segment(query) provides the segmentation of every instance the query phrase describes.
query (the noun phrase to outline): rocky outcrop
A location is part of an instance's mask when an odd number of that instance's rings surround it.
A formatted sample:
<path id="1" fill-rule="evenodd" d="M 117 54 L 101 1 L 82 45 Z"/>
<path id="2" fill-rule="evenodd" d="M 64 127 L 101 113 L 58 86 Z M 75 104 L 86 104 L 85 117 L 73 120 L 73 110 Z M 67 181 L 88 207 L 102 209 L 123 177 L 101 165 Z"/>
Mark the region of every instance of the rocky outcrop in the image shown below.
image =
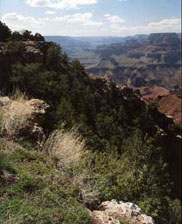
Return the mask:
<path id="1" fill-rule="evenodd" d="M 153 86 L 151 87 L 147 87 L 139 88 L 143 100 L 147 103 L 155 102 L 158 104 L 158 108 L 161 113 L 165 114 L 168 118 L 172 118 L 175 124 L 181 124 L 181 117 L 182 113 L 181 104 L 181 95 L 170 91 L 169 90 L 162 87 L 157 86 Z"/>
<path id="2" fill-rule="evenodd" d="M 146 103 L 147 102 L 158 101 L 156 100 L 160 97 L 166 96 L 170 94 L 170 91 L 169 90 L 159 86 L 147 86 L 149 87 L 145 87 L 139 88 L 141 94 L 143 99 L 144 99 Z"/>
<path id="3" fill-rule="evenodd" d="M 0 97 L 0 103 L 1 123 L 1 127 L 3 134 L 10 138 L 27 137 L 33 137 L 38 139 L 43 133 L 43 131 L 39 124 L 40 123 L 40 119 L 43 114 L 45 114 L 46 109 L 49 107 L 44 101 L 37 99 L 25 100 L 27 99 L 19 98 L 12 100 L 7 97 Z"/>
<path id="4" fill-rule="evenodd" d="M 45 53 L 50 46 L 50 44 L 49 42 L 39 41 L 23 41 L 21 42 L 11 42 L 7 44 L 4 44 L 0 46 L 0 61 L 2 60 L 21 61 L 25 62 L 29 63 L 29 62 L 33 63 L 34 62 L 39 63 L 43 63 L 45 59 Z"/>
<path id="5" fill-rule="evenodd" d="M 182 112 L 181 105 L 182 107 L 181 99 L 181 95 L 172 93 L 166 96 L 163 96 L 159 101 L 159 110 L 160 112 L 165 114 L 167 117 L 172 118 L 173 118 L 175 124 L 181 124 L 182 120 L 181 119 Z"/>
<path id="6" fill-rule="evenodd" d="M 102 203 L 100 207 L 100 210 L 93 211 L 91 214 L 92 220 L 92 224 L 119 224 L 123 223 L 134 224 L 154 224 L 154 222 L 152 218 L 144 214 L 144 213 L 138 206 L 134 204 L 129 202 L 125 203 L 121 201 L 118 203 L 114 200 L 110 201 L 107 201 Z"/>
<path id="7" fill-rule="evenodd" d="M 44 57 L 44 56 L 40 49 L 40 44 L 41 42 L 38 42 L 39 43 L 32 41 L 26 41 L 28 42 L 24 42 L 24 45 L 26 54 L 26 58 L 27 62 L 30 62 L 35 61 L 41 63 L 43 63 Z M 45 45 L 45 42 L 42 42 L 43 45 L 44 43 Z"/>

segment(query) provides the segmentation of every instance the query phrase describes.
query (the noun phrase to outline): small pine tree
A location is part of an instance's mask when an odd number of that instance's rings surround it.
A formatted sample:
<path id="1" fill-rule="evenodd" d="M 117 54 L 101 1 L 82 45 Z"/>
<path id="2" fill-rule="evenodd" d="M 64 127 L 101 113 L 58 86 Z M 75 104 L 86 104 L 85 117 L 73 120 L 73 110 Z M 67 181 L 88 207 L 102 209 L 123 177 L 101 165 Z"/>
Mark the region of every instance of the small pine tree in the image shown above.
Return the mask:
<path id="1" fill-rule="evenodd" d="M 11 34 L 11 30 L 7 27 L 9 26 L 7 26 L 3 23 L 0 21 L 0 42 L 5 42 L 9 39 L 7 38 L 10 38 Z"/>

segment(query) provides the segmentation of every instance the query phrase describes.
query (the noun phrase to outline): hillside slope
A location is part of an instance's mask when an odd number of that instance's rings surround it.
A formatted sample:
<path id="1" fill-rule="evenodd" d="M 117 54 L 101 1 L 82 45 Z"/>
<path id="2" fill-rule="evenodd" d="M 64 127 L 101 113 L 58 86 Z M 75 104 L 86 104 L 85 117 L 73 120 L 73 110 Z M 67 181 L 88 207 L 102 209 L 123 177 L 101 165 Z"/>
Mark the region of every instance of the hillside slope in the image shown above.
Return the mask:
<path id="1" fill-rule="evenodd" d="M 12 147 L 1 143 L 1 150 L 9 149 L 1 157 L 12 158 L 21 179 L 15 185 L 13 181 L 10 185 L 1 187 L 0 193 L 4 203 L 0 208 L 4 221 L 8 222 L 8 213 L 18 219 L 21 210 L 25 217 L 27 213 L 22 207 L 16 210 L 16 202 L 29 202 L 31 198 L 35 204 L 26 206 L 26 210 L 31 211 L 31 218 L 27 222 L 40 222 L 36 217 L 41 217 L 41 223 L 46 223 L 42 216 L 44 210 L 48 215 L 50 223 L 59 223 L 62 218 L 65 223 L 74 223 L 74 215 L 79 220 L 75 223 L 89 223 L 86 208 L 97 211 L 102 202 L 114 199 L 118 201 L 131 201 L 139 205 L 147 215 L 151 215 L 157 224 L 167 223 L 175 224 L 180 222 L 181 177 L 181 144 L 180 127 L 175 125 L 171 119 L 160 113 L 154 104 L 145 104 L 137 93 L 127 87 L 119 90 L 113 82 L 109 83 L 101 79 L 91 79 L 78 60 L 70 62 L 66 54 L 61 53 L 59 46 L 51 42 L 37 41 L 31 42 L 11 41 L 3 44 L 0 51 L 0 89 L 3 95 L 13 95 L 16 88 L 25 93 L 28 98 L 35 98 L 45 101 L 49 106 L 43 120 L 38 118 L 43 132 L 41 145 L 52 142 L 48 147 L 40 147 L 35 137 L 21 139 L 20 136 L 15 136 L 14 140 L 18 145 L 22 139 L 24 148 L 22 153 L 29 153 L 25 156 L 20 154 Z M 54 143 L 64 142 L 59 134 L 61 130 L 66 133 L 75 130 L 72 136 L 78 135 L 84 141 L 83 154 L 77 165 L 65 167 L 63 157 L 57 158 L 55 154 L 51 154 L 51 159 L 44 154 L 59 146 L 53 147 Z M 65 172 L 73 179 L 76 187 L 60 189 L 65 179 L 65 187 L 69 183 L 70 179 L 64 176 Z M 12 136 L 8 136 L 8 132 L 4 132 L 0 135 L 7 140 L 12 140 Z M 69 209 L 66 203 L 68 202 L 80 209 L 75 212 L 74 208 Z M 44 156 L 39 159 L 37 152 L 32 159 L 33 149 Z M 37 194 L 42 195 L 43 204 L 34 196 Z M 66 205 L 62 211 L 63 218 L 58 216 L 62 207 L 58 205 Z M 69 147 L 70 154 L 74 154 L 76 147 Z M 7 169 L 12 171 L 11 166 L 3 165 Z M 24 218 L 17 223 L 24 223 Z M 36 177 L 29 176 L 35 173 Z M 56 175 L 55 169 L 59 171 Z M 52 210 L 55 205 L 57 209 Z M 2 115 L 2 124 L 4 119 Z"/>

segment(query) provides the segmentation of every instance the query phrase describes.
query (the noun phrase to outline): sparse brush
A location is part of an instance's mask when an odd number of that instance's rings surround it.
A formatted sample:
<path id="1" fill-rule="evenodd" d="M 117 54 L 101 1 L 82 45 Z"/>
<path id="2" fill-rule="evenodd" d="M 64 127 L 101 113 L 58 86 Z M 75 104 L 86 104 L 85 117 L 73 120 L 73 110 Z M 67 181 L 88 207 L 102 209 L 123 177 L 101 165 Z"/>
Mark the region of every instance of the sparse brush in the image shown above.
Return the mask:
<path id="1" fill-rule="evenodd" d="M 84 150 L 85 146 L 85 144 L 82 138 L 80 137 L 75 129 L 70 130 L 72 131 L 66 132 L 63 130 L 57 130 L 52 133 L 47 140 L 44 145 L 44 149 L 48 151 L 49 155 L 55 157 L 60 160 L 61 164 L 66 168 L 68 168 L 71 166 L 75 165 L 79 161 L 82 154 Z"/>
<path id="2" fill-rule="evenodd" d="M 72 183 L 75 187 L 79 188 L 80 198 L 80 199 L 85 206 L 91 209 L 96 207 L 100 204 L 99 195 L 100 197 L 99 185 L 98 187 L 99 182 L 97 182 L 97 180 L 93 178 L 91 173 L 85 166 L 84 169 L 82 168 L 81 172 L 76 171 L 73 176 Z"/>
<path id="3" fill-rule="evenodd" d="M 0 119 L 0 123 L 3 134 L 10 138 L 15 139 L 16 139 L 23 136 L 24 137 L 32 137 L 39 140 L 43 134 L 43 130 L 42 129 L 39 125 L 40 115 L 44 114 L 45 110 L 48 106 L 45 102 L 37 99 L 33 99 L 29 100 L 27 96 L 21 92 L 17 90 L 15 94 L 11 97 L 11 99 L 7 97 L 9 99 L 8 104 L 6 102 L 6 105 L 1 108 L 1 110 L 3 114 L 2 118 Z"/>
<path id="4" fill-rule="evenodd" d="M 3 122 L 4 112 L 1 110 L 0 111 L 0 135 L 1 133 Z"/>
<path id="5" fill-rule="evenodd" d="M 28 96 L 23 92 L 21 90 L 17 89 L 16 89 L 12 95 L 10 97 L 12 100 L 23 103 L 27 101 L 28 100 L 29 100 Z"/>
<path id="6" fill-rule="evenodd" d="M 1 109 L 0 114 L 0 123 L 1 131 L 4 133 L 8 133 L 9 136 L 15 136 L 18 132 L 18 130 L 22 129 L 27 126 L 27 122 L 28 122 L 27 116 L 26 116 L 29 112 L 25 106 L 26 105 L 24 105 L 28 98 L 27 97 L 25 94 L 18 90 L 16 90 L 14 94 L 10 96 L 11 102 L 9 105 Z"/>
<path id="7" fill-rule="evenodd" d="M 26 109 L 24 106 L 24 104 L 18 102 L 14 102 L 13 105 L 12 105 L 4 111 L 4 113 L 2 121 L 2 130 L 4 133 L 8 133 L 8 136 L 17 136 L 18 133 L 19 135 L 19 130 L 21 130 L 25 129 L 28 125 L 29 120 L 27 118 L 26 113 Z"/>
<path id="8" fill-rule="evenodd" d="M 70 131 L 66 132 L 63 130 L 57 130 L 52 133 L 44 144 L 43 148 L 47 151 L 50 156 L 54 158 L 59 167 L 61 167 L 65 170 L 70 171 L 70 176 L 72 184 L 74 188 L 79 190 L 79 198 L 85 206 L 87 206 L 90 208 L 94 207 L 100 203 L 99 199 L 100 193 L 98 184 L 102 184 L 96 180 L 98 179 L 92 177 L 93 172 L 81 162 L 87 158 L 86 156 L 88 152 L 86 149 L 84 140 L 82 138 L 74 128 Z M 102 179 L 102 177 L 99 178 Z"/>

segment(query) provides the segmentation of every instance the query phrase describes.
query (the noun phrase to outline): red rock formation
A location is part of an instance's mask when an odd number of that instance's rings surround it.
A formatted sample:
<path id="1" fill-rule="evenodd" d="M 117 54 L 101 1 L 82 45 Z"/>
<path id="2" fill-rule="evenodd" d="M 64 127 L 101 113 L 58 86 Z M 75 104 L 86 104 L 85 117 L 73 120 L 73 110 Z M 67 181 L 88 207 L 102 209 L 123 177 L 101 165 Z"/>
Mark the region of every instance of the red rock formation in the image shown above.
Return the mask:
<path id="1" fill-rule="evenodd" d="M 162 87 L 156 86 L 152 86 L 154 87 L 146 87 L 140 88 L 140 92 L 142 96 L 142 97 L 146 103 L 154 102 L 158 102 L 159 107 L 159 111 L 169 117 L 173 118 L 174 122 L 177 124 L 181 124 L 181 95 L 179 94 L 174 93 Z"/>
<path id="2" fill-rule="evenodd" d="M 167 116 L 169 116 L 173 117 L 175 123 L 177 124 L 181 124 L 181 96 L 179 94 L 175 94 L 173 93 L 162 97 L 159 101 L 159 111 Z"/>

